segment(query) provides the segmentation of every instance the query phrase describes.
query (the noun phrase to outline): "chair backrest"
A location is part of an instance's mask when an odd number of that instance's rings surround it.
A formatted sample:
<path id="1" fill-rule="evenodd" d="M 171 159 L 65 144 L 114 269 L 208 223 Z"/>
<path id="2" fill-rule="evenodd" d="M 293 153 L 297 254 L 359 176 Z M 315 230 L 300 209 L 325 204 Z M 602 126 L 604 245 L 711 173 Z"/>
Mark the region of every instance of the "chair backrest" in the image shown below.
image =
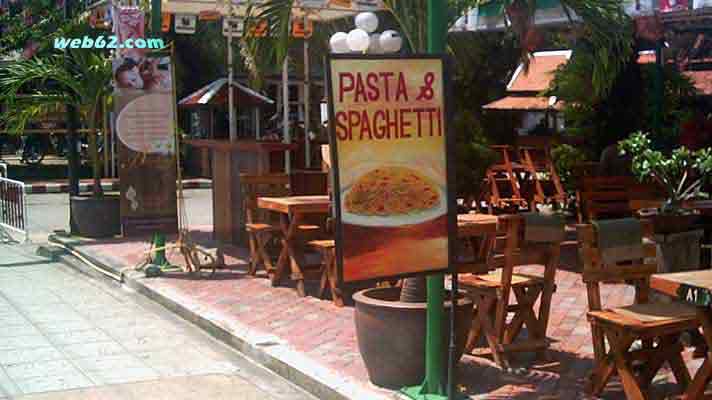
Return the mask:
<path id="1" fill-rule="evenodd" d="M 582 209 L 582 218 L 587 222 L 594 219 L 598 219 L 602 216 L 617 218 L 633 215 L 629 203 L 630 197 L 628 189 L 638 184 L 634 177 L 619 176 L 615 177 L 585 176 L 581 178 L 578 194 L 579 205 Z"/>
<path id="2" fill-rule="evenodd" d="M 289 186 L 289 175 L 285 174 L 268 174 L 262 175 L 244 174 L 240 174 L 240 181 L 243 200 L 243 206 L 246 223 L 254 223 L 260 221 L 266 221 L 270 214 L 260 212 L 257 205 L 257 197 L 281 197 L 290 195 Z"/>
<path id="3" fill-rule="evenodd" d="M 515 267 L 525 265 L 544 265 L 544 278 L 553 280 L 559 260 L 561 241 L 541 241 L 535 242 L 526 240 L 526 219 L 521 215 L 506 215 L 498 217 L 498 233 L 488 260 L 489 265 L 502 269 L 502 283 L 509 285 Z"/>
<path id="4" fill-rule="evenodd" d="M 636 288 L 636 303 L 644 303 L 648 301 L 649 291 L 649 279 L 652 274 L 657 273 L 657 265 L 655 261 L 656 247 L 655 243 L 648 239 L 653 236 L 653 229 L 651 221 L 640 221 L 642 228 L 642 258 L 623 259 L 613 264 L 605 262 L 601 247 L 598 242 L 598 235 L 594 224 L 581 224 L 577 226 L 577 230 L 579 246 L 579 256 L 583 263 L 583 269 L 582 278 L 587 287 L 589 308 L 593 311 L 602 309 L 600 290 L 600 284 L 607 282 L 625 282 L 633 284 Z"/>
<path id="5" fill-rule="evenodd" d="M 296 196 L 307 195 L 324 195 L 328 193 L 328 173 L 326 172 L 314 170 L 298 170 L 289 175 L 290 183 L 290 190 L 292 194 Z"/>

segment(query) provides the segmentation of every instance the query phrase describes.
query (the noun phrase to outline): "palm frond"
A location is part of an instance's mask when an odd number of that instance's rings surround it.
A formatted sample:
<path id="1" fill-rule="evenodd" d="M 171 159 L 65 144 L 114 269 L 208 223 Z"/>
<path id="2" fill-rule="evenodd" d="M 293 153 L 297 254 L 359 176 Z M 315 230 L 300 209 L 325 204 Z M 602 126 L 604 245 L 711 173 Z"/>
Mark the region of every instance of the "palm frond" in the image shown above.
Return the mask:
<path id="1" fill-rule="evenodd" d="M 277 64 L 281 65 L 283 61 L 288 54 L 289 48 L 293 40 L 290 31 L 290 27 L 294 5 L 294 0 L 267 0 L 264 4 L 256 5 L 250 3 L 246 12 L 245 29 L 248 33 L 264 21 L 267 23 L 269 31 L 268 38 L 259 38 L 252 35 L 246 34 L 245 40 L 249 47 L 255 48 L 255 42 L 270 42 L 275 55 Z"/>

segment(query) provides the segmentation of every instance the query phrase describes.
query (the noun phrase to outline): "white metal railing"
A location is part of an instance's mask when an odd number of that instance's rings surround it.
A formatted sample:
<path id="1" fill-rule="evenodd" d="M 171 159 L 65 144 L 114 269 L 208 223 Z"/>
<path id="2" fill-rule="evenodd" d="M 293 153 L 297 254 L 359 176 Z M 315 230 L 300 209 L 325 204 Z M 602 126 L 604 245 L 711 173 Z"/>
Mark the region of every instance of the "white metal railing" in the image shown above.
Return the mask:
<path id="1" fill-rule="evenodd" d="M 7 169 L 5 165 L 0 165 L 0 171 L 5 174 L 0 177 L 0 227 L 10 231 L 24 235 L 25 242 L 29 241 L 28 216 L 28 212 L 25 183 L 7 178 Z"/>

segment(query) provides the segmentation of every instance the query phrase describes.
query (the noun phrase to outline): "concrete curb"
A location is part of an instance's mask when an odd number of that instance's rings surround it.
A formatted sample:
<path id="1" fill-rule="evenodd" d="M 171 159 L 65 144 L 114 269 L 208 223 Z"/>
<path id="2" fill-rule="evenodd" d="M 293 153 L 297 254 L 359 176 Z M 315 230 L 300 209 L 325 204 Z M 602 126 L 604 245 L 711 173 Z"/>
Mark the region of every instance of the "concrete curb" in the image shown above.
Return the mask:
<path id="1" fill-rule="evenodd" d="M 36 184 L 26 184 L 25 194 L 65 193 L 69 193 L 69 185 L 64 183 L 38 183 Z M 212 181 L 208 179 L 201 179 L 199 180 L 184 180 L 184 189 L 212 189 Z M 119 191 L 119 182 L 102 182 L 102 189 L 105 191 Z M 93 184 L 89 183 L 80 183 L 79 187 L 80 193 L 90 193 L 93 189 Z"/>
<path id="2" fill-rule="evenodd" d="M 236 321 L 230 321 L 217 313 L 211 313 L 198 307 L 190 308 L 183 305 L 191 303 L 178 301 L 166 294 L 149 287 L 142 282 L 146 278 L 138 271 L 121 272 L 123 284 L 152 300 L 184 319 L 196 325 L 218 340 L 230 346 L 260 365 L 272 371 L 320 399 L 327 400 L 364 400 L 368 399 L 381 400 L 402 398 L 397 394 L 389 396 L 369 391 L 306 357 L 301 353 L 293 349 L 282 339 L 274 335 L 257 332 L 246 325 Z M 76 248 L 77 238 L 50 235 L 49 242 L 59 244 L 79 253 L 98 268 L 115 273 L 122 268 L 113 268 L 105 263 L 83 253 Z M 86 273 L 79 264 L 81 261 L 65 252 L 59 255 L 51 250 L 46 250 L 47 254 L 51 254 L 64 264 L 74 269 Z"/>

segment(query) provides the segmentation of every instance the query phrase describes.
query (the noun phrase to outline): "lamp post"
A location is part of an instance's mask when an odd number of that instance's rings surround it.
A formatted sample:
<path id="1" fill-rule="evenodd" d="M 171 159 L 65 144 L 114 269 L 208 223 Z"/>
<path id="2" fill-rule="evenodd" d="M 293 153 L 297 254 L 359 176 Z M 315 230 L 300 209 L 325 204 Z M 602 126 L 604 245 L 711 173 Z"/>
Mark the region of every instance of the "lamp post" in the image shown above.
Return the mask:
<path id="1" fill-rule="evenodd" d="M 68 173 L 69 193 L 70 197 L 79 195 L 79 165 L 78 142 L 77 133 L 78 117 L 76 107 L 70 103 L 66 103 L 66 120 L 68 152 L 67 154 L 68 162 Z M 63 16 L 66 22 L 71 17 L 71 0 L 64 0 L 63 5 Z M 75 233 L 76 229 L 70 206 L 70 232 Z M 65 56 L 65 62 L 67 62 L 70 55 L 65 48 L 64 52 Z"/>
<path id="2" fill-rule="evenodd" d="M 442 325 L 445 317 L 444 306 L 445 291 L 443 274 L 436 274 L 427 277 L 427 305 L 426 350 L 425 358 L 426 364 L 425 379 L 422 385 L 403 389 L 402 393 L 413 400 L 432 400 L 453 399 L 455 395 L 453 373 L 448 375 L 449 386 L 444 383 L 445 373 L 442 354 L 444 354 Z M 356 28 L 348 33 L 338 31 L 329 39 L 332 53 L 356 53 L 375 54 L 396 53 L 400 51 L 403 43 L 401 36 L 397 31 L 387 30 L 379 34 L 375 33 L 378 26 L 378 19 L 374 13 L 362 13 L 356 16 Z M 447 3 L 443 0 L 428 0 L 428 52 L 432 54 L 441 54 L 445 52 L 447 31 L 446 20 Z M 454 338 L 451 336 L 450 355 L 451 372 L 454 359 Z M 453 276 L 453 294 L 457 291 L 456 277 Z M 452 309 L 453 313 L 457 302 L 453 300 Z M 451 314 L 451 327 L 455 323 Z M 455 330 L 451 329 L 453 335 Z"/>
<path id="3" fill-rule="evenodd" d="M 379 23 L 377 15 L 371 12 L 365 12 L 358 14 L 355 18 L 355 22 L 356 28 L 347 33 L 345 32 L 337 32 L 330 37 L 330 48 L 333 53 L 341 54 L 348 53 L 379 54 L 396 53 L 401 50 L 403 42 L 401 35 L 396 30 L 387 30 L 381 33 L 376 33 Z"/>
<path id="4" fill-rule="evenodd" d="M 442 360 L 442 355 L 444 351 L 442 344 L 442 325 L 445 317 L 444 308 L 445 291 L 443 273 L 427 276 L 427 314 L 426 337 L 426 364 L 425 379 L 422 385 L 405 389 L 405 394 L 409 397 L 416 400 L 430 400 L 453 399 L 455 395 L 453 388 L 453 374 L 448 374 L 449 384 L 447 388 L 443 381 L 445 375 Z M 446 9 L 447 5 L 444 0 L 428 0 L 428 25 L 427 34 L 428 39 L 427 48 L 429 54 L 441 54 L 445 52 L 447 31 L 446 20 Z M 452 291 L 457 291 L 456 277 L 454 275 Z M 456 302 L 454 300 L 450 310 L 454 312 Z M 452 364 L 453 353 L 451 348 L 450 363 Z M 450 365 L 450 369 L 454 366 Z"/>

